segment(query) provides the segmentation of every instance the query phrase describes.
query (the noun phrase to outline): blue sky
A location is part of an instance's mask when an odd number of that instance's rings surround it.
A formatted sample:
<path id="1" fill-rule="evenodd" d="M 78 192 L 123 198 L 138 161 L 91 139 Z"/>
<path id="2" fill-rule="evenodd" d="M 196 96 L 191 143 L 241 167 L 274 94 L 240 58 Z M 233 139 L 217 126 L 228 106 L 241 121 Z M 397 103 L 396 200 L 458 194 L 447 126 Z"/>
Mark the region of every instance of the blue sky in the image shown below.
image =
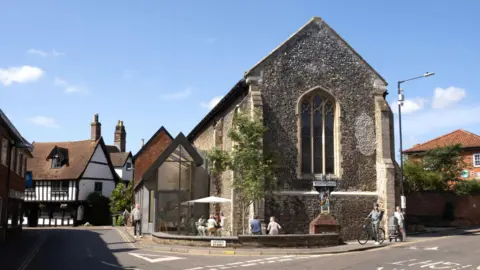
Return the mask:
<path id="1" fill-rule="evenodd" d="M 436 72 L 435 76 L 405 84 L 406 99 L 404 121 L 404 138 L 406 147 L 460 128 L 480 134 L 480 83 L 477 78 L 480 74 L 480 37 L 478 33 L 480 22 L 475 17 L 480 9 L 480 2 L 472 0 L 455 3 L 451 1 L 285 1 L 281 0 L 259 1 L 128 1 L 124 0 L 44 1 L 12 1 L 0 0 L 0 23 L 3 27 L 0 45 L 0 107 L 29 141 L 63 141 L 88 139 L 94 113 L 99 113 L 103 135 L 107 143 L 112 143 L 114 127 L 118 120 L 123 120 L 127 130 L 127 149 L 135 152 L 140 148 L 142 138 L 149 139 L 162 124 L 174 135 L 181 131 L 187 134 L 207 113 L 210 105 L 221 97 L 257 62 L 314 16 L 321 16 L 389 82 L 389 104 L 396 104 L 396 81 L 420 75 L 427 71 Z"/>

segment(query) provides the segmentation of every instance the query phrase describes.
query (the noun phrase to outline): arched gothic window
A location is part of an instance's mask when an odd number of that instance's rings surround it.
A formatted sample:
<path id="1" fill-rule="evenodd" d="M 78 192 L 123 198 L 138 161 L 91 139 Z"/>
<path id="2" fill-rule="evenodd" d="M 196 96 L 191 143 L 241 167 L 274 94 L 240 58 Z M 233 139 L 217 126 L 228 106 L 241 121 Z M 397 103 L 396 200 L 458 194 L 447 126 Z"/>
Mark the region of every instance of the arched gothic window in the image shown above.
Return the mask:
<path id="1" fill-rule="evenodd" d="M 302 174 L 334 174 L 335 161 L 334 150 L 334 125 L 335 103 L 332 97 L 324 92 L 317 91 L 300 99 L 300 108 L 301 148 L 301 170 Z"/>

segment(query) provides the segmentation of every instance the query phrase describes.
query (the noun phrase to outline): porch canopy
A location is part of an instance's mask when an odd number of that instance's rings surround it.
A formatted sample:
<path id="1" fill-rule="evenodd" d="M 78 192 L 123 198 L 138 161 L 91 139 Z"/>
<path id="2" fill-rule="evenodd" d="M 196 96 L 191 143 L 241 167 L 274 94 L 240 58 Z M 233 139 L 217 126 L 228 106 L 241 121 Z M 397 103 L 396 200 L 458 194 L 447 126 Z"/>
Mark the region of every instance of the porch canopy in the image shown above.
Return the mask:
<path id="1" fill-rule="evenodd" d="M 207 204 L 214 203 L 229 203 L 232 201 L 229 199 L 219 197 L 211 196 L 209 197 L 207 197 L 199 199 L 188 201 L 181 203 L 185 205 L 186 204 L 205 203 L 209 203 Z"/>
<path id="2" fill-rule="evenodd" d="M 149 222 L 153 223 L 154 232 L 162 231 L 180 231 L 187 227 L 186 224 L 193 213 L 189 207 L 181 204 L 181 202 L 204 196 L 208 193 L 208 184 L 203 183 L 199 176 L 199 171 L 203 170 L 203 159 L 181 132 L 160 155 L 157 159 L 143 175 L 144 186 L 150 191 L 150 197 Z"/>

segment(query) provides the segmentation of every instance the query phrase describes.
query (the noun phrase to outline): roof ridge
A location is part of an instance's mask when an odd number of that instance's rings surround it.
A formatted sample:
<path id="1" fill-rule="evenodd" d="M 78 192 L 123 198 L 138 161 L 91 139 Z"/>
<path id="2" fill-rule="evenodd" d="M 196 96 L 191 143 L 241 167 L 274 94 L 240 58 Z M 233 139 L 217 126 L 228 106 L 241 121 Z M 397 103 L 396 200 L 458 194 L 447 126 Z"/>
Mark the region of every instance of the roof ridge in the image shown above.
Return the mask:
<path id="1" fill-rule="evenodd" d="M 457 129 L 457 130 L 451 132 L 440 136 L 432 139 L 420 144 L 417 144 L 410 148 L 405 150 L 406 151 L 410 150 L 423 145 L 430 143 L 445 137 L 454 133 L 457 132 L 461 131 L 461 129 Z"/>
<path id="2" fill-rule="evenodd" d="M 49 142 L 36 142 L 36 141 L 31 144 L 49 144 L 66 143 L 71 143 L 86 142 L 88 141 L 93 142 L 97 142 L 98 140 L 97 141 L 89 140 L 79 140 L 75 141 L 59 141 L 53 142 L 55 141 Z"/>

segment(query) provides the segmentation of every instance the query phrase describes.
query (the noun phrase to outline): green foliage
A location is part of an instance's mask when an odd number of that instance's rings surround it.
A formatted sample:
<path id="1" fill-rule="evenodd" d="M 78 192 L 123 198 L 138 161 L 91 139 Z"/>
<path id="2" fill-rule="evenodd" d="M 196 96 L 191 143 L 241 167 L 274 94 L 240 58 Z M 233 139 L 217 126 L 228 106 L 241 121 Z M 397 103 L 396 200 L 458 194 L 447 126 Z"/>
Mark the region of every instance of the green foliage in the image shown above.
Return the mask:
<path id="1" fill-rule="evenodd" d="M 418 156 L 421 159 L 415 160 L 408 160 L 404 165 L 405 186 L 406 192 L 437 191 L 452 191 L 459 195 L 467 195 L 480 193 L 480 182 L 473 180 L 460 180 L 461 170 L 466 167 L 461 154 L 461 145 L 455 145 L 453 146 L 439 147 Z"/>
<path id="2" fill-rule="evenodd" d="M 121 226 L 125 225 L 122 223 L 124 223 L 124 219 L 123 215 L 119 215 L 116 220 L 116 222 L 115 226 Z"/>
<path id="3" fill-rule="evenodd" d="M 124 184 L 123 183 L 119 183 L 113 191 L 110 197 L 110 209 L 111 213 L 120 213 L 124 211 L 125 209 L 130 210 L 133 203 L 133 181 L 130 181 L 130 182 L 126 188 Z"/>
<path id="4" fill-rule="evenodd" d="M 209 169 L 215 179 L 219 182 L 220 174 L 227 170 L 231 170 L 235 172 L 235 176 L 232 183 L 234 188 L 239 191 L 238 196 L 244 212 L 254 201 L 265 198 L 266 193 L 273 191 L 275 188 L 276 180 L 274 176 L 275 162 L 273 157 L 273 153 L 265 153 L 263 146 L 263 138 L 268 129 L 263 125 L 263 121 L 257 111 L 252 118 L 249 114 L 238 114 L 235 119 L 234 125 L 228 134 L 233 144 L 233 151 L 224 151 L 216 148 L 207 153 L 207 157 L 210 162 Z"/>
<path id="5" fill-rule="evenodd" d="M 480 182 L 474 179 L 472 180 L 459 181 L 455 186 L 454 189 L 455 194 L 460 195 L 465 195 L 480 194 Z"/>
<path id="6" fill-rule="evenodd" d="M 96 192 L 91 192 L 87 197 L 86 218 L 89 223 L 93 225 L 111 225 L 112 221 L 110 217 L 110 211 L 109 207 L 110 199 Z"/>
<path id="7" fill-rule="evenodd" d="M 455 145 L 443 147 L 438 147 L 425 153 L 423 157 L 423 161 L 425 168 L 431 171 L 438 172 L 440 176 L 442 181 L 447 182 L 452 181 L 456 182 L 456 181 L 460 180 L 460 175 L 461 171 L 465 166 L 462 156 L 460 154 L 462 149 L 460 144 Z"/>
<path id="8" fill-rule="evenodd" d="M 443 181 L 441 176 L 439 172 L 429 170 L 425 170 L 423 162 L 408 161 L 404 165 L 405 185 L 405 189 L 409 192 L 432 191 L 444 191 L 447 187 L 447 183 Z"/>

